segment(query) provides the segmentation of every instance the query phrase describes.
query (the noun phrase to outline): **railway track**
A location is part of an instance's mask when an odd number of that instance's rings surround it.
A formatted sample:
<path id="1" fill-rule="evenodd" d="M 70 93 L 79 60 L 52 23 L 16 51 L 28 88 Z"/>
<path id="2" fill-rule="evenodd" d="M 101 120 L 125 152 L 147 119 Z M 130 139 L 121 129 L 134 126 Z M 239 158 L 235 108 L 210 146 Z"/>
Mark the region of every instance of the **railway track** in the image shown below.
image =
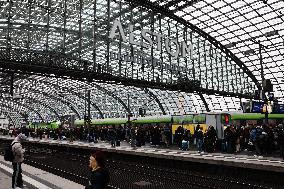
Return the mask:
<path id="1" fill-rule="evenodd" d="M 196 172 L 191 170 L 181 169 L 170 167 L 162 167 L 139 161 L 130 161 L 122 159 L 118 159 L 117 157 L 110 157 L 108 160 L 108 166 L 111 176 L 110 188 L 121 188 L 134 189 L 139 188 L 152 189 L 169 188 L 167 189 L 186 188 L 199 189 L 203 188 L 214 189 L 224 188 L 237 189 L 241 189 L 245 188 L 252 189 L 260 189 L 281 188 L 280 186 L 269 184 L 261 184 L 256 181 L 250 181 L 242 179 L 228 177 L 221 175 L 215 175 L 213 176 L 207 173 Z M 27 161 L 26 163 L 53 173 L 78 183 L 85 185 L 88 180 L 88 160 L 89 158 L 87 154 L 79 155 L 81 154 L 63 152 L 50 149 L 30 149 L 27 154 Z"/>
<path id="2" fill-rule="evenodd" d="M 109 188 L 130 189 L 169 189 L 184 188 L 199 189 L 203 188 L 214 189 L 221 189 L 226 188 L 235 189 L 241 189 L 245 188 L 252 189 L 283 189 L 283 181 L 277 182 L 267 175 L 268 180 L 257 178 L 251 175 L 251 172 L 235 173 L 233 169 L 224 169 L 218 168 L 218 171 L 213 171 L 206 167 L 197 165 L 187 165 L 183 162 L 176 162 L 168 160 L 148 158 L 146 157 L 132 156 L 112 153 L 108 153 L 107 156 L 108 162 L 107 162 L 111 177 Z M 24 144 L 26 151 L 26 164 L 39 168 L 75 182 L 84 185 L 88 184 L 88 177 L 89 173 L 88 166 L 89 155 L 90 151 L 85 149 L 78 149 L 54 146 L 35 144 Z"/>

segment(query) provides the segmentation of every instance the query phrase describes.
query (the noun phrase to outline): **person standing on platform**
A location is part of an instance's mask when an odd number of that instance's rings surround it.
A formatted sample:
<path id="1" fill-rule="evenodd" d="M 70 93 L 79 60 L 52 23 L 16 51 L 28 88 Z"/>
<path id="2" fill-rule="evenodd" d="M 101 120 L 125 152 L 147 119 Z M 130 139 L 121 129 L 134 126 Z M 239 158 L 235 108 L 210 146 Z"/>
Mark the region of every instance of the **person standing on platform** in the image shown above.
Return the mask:
<path id="1" fill-rule="evenodd" d="M 175 140 L 177 144 L 180 149 L 182 148 L 183 133 L 184 131 L 182 127 L 180 125 L 175 132 Z"/>
<path id="2" fill-rule="evenodd" d="M 12 151 L 14 155 L 14 159 L 12 163 L 13 167 L 12 185 L 12 188 L 22 188 L 23 186 L 22 174 L 22 170 L 21 165 L 24 160 L 24 154 L 25 150 L 22 147 L 21 142 L 26 139 L 26 136 L 24 134 L 20 133 L 14 140 L 11 144 L 12 146 Z"/>
<path id="3" fill-rule="evenodd" d="M 279 127 L 278 136 L 278 143 L 280 150 L 280 157 L 282 157 L 284 161 L 284 127 L 281 123 L 278 127 Z"/>
<path id="4" fill-rule="evenodd" d="M 203 150 L 204 146 L 203 148 L 204 142 L 204 137 L 202 129 L 204 128 L 200 127 L 197 126 L 196 128 L 195 135 L 197 145 L 198 153 L 199 153 L 203 152 Z"/>
<path id="5" fill-rule="evenodd" d="M 111 147 L 116 147 L 117 134 L 115 128 L 115 126 L 111 126 L 113 127 L 109 128 L 108 133 L 108 137 L 111 143 Z"/>
<path id="6" fill-rule="evenodd" d="M 211 153 L 215 151 L 215 148 L 218 137 L 217 139 L 217 133 L 215 129 L 212 125 L 209 125 L 209 126 L 206 133 L 205 132 L 204 141 L 204 145 L 205 151 Z"/>
<path id="7" fill-rule="evenodd" d="M 131 147 L 136 147 L 137 132 L 137 131 L 133 126 L 130 131 L 131 145 Z"/>
<path id="8" fill-rule="evenodd" d="M 85 187 L 85 189 L 106 189 L 110 180 L 110 177 L 108 169 L 104 166 L 106 166 L 106 160 L 103 152 L 101 151 L 96 151 L 91 154 L 89 162 L 89 167 L 91 171 L 90 179 L 89 182 L 88 186 Z"/>
<path id="9" fill-rule="evenodd" d="M 236 146 L 236 137 L 237 139 L 236 134 L 237 136 L 236 132 L 236 128 L 235 130 L 234 125 L 230 125 L 230 127 L 227 127 L 224 131 L 224 138 L 226 143 L 226 147 L 227 153 L 233 153 L 237 150 L 235 150 Z"/>

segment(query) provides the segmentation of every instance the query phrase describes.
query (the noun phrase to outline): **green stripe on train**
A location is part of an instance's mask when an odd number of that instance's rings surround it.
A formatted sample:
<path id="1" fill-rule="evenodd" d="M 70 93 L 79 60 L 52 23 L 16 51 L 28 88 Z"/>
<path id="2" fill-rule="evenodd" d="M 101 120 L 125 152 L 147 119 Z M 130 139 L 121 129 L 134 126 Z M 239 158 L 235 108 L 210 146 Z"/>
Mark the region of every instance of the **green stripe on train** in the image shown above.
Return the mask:
<path id="1" fill-rule="evenodd" d="M 265 119 L 265 114 L 255 113 L 247 113 L 243 114 L 232 114 L 231 117 L 232 120 L 256 120 Z M 268 114 L 268 118 L 271 119 L 284 119 L 284 114 Z"/>

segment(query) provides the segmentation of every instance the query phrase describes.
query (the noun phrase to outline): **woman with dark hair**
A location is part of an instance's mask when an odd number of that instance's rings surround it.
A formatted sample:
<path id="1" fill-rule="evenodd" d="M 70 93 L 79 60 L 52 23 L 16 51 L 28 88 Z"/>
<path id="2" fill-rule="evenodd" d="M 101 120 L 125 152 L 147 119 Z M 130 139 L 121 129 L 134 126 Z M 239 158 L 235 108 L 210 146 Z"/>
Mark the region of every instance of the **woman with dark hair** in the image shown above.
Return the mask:
<path id="1" fill-rule="evenodd" d="M 106 163 L 106 160 L 103 152 L 101 151 L 96 151 L 91 154 L 89 162 L 89 166 L 91 170 L 91 174 L 89 184 L 86 188 L 87 189 L 106 189 L 110 179 L 109 172 L 107 168 L 105 167 Z"/>

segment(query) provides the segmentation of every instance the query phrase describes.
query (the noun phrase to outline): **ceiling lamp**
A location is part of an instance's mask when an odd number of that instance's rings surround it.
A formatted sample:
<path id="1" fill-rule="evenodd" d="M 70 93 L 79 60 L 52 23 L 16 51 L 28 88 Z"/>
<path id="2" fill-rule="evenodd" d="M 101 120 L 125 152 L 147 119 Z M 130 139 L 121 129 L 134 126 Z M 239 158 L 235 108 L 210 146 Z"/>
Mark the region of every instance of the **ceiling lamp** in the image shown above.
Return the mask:
<path id="1" fill-rule="evenodd" d="M 265 34 L 266 37 L 270 37 L 276 35 L 278 35 L 278 31 L 277 30 L 273 30 L 275 31 L 271 31 L 266 33 Z"/>

